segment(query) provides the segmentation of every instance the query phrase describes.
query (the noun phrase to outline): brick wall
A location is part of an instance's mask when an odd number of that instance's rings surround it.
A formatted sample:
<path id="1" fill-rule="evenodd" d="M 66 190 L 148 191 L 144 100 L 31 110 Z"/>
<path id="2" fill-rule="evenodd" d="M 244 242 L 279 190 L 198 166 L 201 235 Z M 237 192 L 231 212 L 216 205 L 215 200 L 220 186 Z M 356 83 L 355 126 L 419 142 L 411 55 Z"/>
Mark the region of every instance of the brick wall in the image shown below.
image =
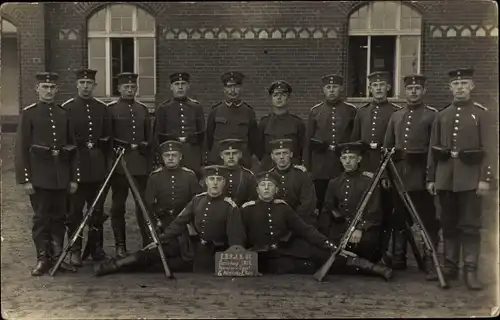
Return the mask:
<path id="1" fill-rule="evenodd" d="M 244 2 L 232 3 L 210 2 L 182 3 L 135 3 L 156 17 L 158 33 L 157 42 L 157 104 L 170 96 L 168 75 L 178 70 L 185 70 L 192 74 L 192 96 L 208 106 L 222 98 L 220 74 L 228 69 L 238 69 L 245 73 L 247 77 L 244 88 L 244 99 L 257 109 L 259 117 L 268 112 L 269 98 L 264 89 L 275 79 L 284 79 L 291 83 L 294 91 L 291 103 L 292 110 L 304 117 L 312 105 L 321 100 L 320 76 L 326 73 L 339 72 L 344 74 L 347 63 L 346 44 L 348 14 L 366 1 L 275 2 Z M 422 71 L 431 77 L 428 103 L 441 107 L 448 103 L 450 96 L 447 86 L 447 72 L 450 68 L 471 65 L 477 70 L 477 88 L 474 98 L 486 104 L 497 104 L 498 90 L 497 67 L 498 37 L 492 35 L 497 24 L 497 7 L 493 1 L 471 0 L 465 5 L 461 0 L 441 0 L 437 1 L 410 1 L 412 5 L 423 14 Z M 64 101 L 75 93 L 72 69 L 87 65 L 86 19 L 106 4 L 93 2 L 45 3 L 47 36 L 50 40 L 50 68 L 63 76 L 59 100 Z M 226 34 L 236 30 L 245 38 L 245 28 L 253 29 L 255 39 L 217 39 L 220 29 L 227 29 Z M 192 32 L 205 32 L 211 30 L 215 39 L 193 39 Z M 38 20 L 31 25 L 30 34 L 39 38 L 43 31 Z M 35 54 L 43 60 L 43 55 L 39 52 L 23 57 L 24 65 L 29 65 Z M 23 88 L 32 76 L 32 71 L 23 70 Z M 443 35 L 438 38 L 434 32 L 436 28 L 443 30 Z M 470 36 L 462 35 L 463 28 L 471 29 Z M 261 31 L 267 31 L 266 39 L 258 39 Z M 279 39 L 273 39 L 273 32 L 280 32 Z M 33 96 L 23 95 L 23 99 L 32 101 Z M 35 41 L 35 50 L 44 46 Z M 183 37 L 182 31 L 188 32 L 186 39 L 178 39 Z M 15 5 L 25 9 L 32 5 Z M 295 38 L 286 38 L 288 33 L 293 34 Z M 454 37 L 450 29 L 456 30 Z M 21 46 L 32 46 L 33 42 Z"/>

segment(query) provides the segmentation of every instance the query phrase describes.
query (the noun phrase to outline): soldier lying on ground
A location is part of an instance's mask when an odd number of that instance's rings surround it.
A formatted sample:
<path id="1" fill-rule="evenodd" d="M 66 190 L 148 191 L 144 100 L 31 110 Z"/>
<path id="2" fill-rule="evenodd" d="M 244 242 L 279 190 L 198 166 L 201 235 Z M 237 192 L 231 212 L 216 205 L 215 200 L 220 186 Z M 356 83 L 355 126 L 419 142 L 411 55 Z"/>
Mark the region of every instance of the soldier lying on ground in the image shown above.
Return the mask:
<path id="1" fill-rule="evenodd" d="M 247 247 L 259 253 L 259 271 L 263 273 L 299 273 L 312 274 L 327 260 L 336 246 L 312 226 L 304 222 L 286 202 L 280 199 L 275 199 L 279 177 L 273 172 L 264 172 L 257 175 L 258 186 L 257 191 L 259 196 L 258 200 L 245 203 L 242 207 L 241 212 L 247 235 Z M 347 270 L 352 271 L 363 272 L 381 277 L 388 280 L 392 277 L 392 270 L 380 265 L 376 265 L 361 257 L 341 254 L 335 262 L 332 272 Z"/>
<path id="2" fill-rule="evenodd" d="M 244 245 L 245 233 L 241 219 L 240 212 L 237 206 L 230 198 L 224 197 L 223 193 L 225 182 L 226 167 L 216 165 L 204 167 L 205 182 L 208 187 L 206 192 L 196 195 L 164 231 L 159 237 L 164 246 L 169 266 L 173 272 L 180 270 L 173 259 L 169 259 L 169 250 L 176 245 L 173 240 L 185 233 L 188 224 L 193 224 L 195 230 L 198 235 L 194 244 L 194 251 L 193 272 L 214 272 L 215 260 L 215 252 L 224 250 L 233 245 Z M 139 251 L 128 257 L 117 260 L 111 260 L 97 266 L 95 270 L 97 276 L 118 271 L 126 266 L 149 265 L 156 261 L 160 262 L 158 253 L 152 246 L 148 246 L 144 249 Z"/>

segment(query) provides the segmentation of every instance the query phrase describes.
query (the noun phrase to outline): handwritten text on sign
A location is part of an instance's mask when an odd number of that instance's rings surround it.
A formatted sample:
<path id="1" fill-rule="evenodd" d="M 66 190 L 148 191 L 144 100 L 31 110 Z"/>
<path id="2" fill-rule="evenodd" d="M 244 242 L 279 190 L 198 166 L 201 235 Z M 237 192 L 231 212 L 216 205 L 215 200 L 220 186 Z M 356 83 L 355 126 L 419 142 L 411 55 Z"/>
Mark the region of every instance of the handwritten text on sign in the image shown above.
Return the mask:
<path id="1" fill-rule="evenodd" d="M 217 252 L 215 261 L 216 263 L 215 269 L 217 277 L 218 276 L 245 277 L 258 275 L 258 256 L 256 252 L 247 251 L 241 250 L 231 250 L 231 248 L 226 251 L 222 252 Z"/>

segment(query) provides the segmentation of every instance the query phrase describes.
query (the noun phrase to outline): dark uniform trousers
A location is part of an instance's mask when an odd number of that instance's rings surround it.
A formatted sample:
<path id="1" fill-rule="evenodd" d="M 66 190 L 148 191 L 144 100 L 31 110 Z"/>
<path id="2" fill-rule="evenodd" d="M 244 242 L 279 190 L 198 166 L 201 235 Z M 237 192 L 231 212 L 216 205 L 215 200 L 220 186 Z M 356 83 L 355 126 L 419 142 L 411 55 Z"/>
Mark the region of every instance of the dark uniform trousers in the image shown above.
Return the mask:
<path id="1" fill-rule="evenodd" d="M 53 257 L 58 257 L 62 251 L 60 244 L 64 243 L 65 229 L 65 222 L 67 210 L 67 189 L 57 190 L 45 189 L 34 187 L 35 193 L 30 196 L 30 201 L 34 211 L 32 232 L 32 236 L 37 252 L 37 258 L 40 260 L 49 258 L 48 253 L 52 251 Z M 50 243 L 51 239 L 54 243 Z"/>
<path id="2" fill-rule="evenodd" d="M 78 227 L 83 219 L 83 209 L 87 203 L 87 211 L 95 200 L 101 187 L 104 182 L 85 182 L 79 184 L 76 193 L 70 196 L 71 205 L 66 222 L 67 222 L 68 230 L 70 231 L 69 236 L 71 237 Z M 97 245 L 99 243 L 102 248 L 103 238 L 102 233 L 91 232 L 103 227 L 102 226 L 105 220 L 103 207 L 104 207 L 105 196 L 102 195 L 95 207 L 89 222 L 90 232 L 88 241 L 93 244 Z M 82 250 L 82 238 L 78 237 L 72 248 L 71 248 L 73 252 Z"/>
<path id="3" fill-rule="evenodd" d="M 116 246 L 122 246 L 126 247 L 125 212 L 126 212 L 126 202 L 129 192 L 129 183 L 124 174 L 115 173 L 112 177 L 111 184 L 112 194 L 111 221 L 115 236 Z M 141 235 L 143 247 L 149 244 L 149 236 L 142 211 L 138 203 L 134 197 L 136 211 L 135 212 L 137 221 Z M 138 175 L 133 176 L 138 190 L 142 199 L 144 199 L 148 176 L 146 175 Z"/>

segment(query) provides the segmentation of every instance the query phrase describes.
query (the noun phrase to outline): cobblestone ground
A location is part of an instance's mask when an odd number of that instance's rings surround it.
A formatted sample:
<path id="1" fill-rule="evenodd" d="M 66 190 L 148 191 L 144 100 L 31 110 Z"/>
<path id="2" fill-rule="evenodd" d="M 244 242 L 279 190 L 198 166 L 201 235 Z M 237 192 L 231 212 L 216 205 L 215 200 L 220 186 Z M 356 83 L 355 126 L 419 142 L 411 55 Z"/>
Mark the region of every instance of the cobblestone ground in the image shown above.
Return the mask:
<path id="1" fill-rule="evenodd" d="M 24 318 L 28 319 L 45 318 L 214 318 L 264 318 L 399 317 L 490 316 L 496 312 L 497 300 L 497 264 L 498 230 L 496 219 L 492 218 L 485 222 L 483 250 L 481 257 L 481 278 L 487 285 L 487 289 L 479 293 L 468 291 L 460 280 L 451 284 L 452 288 L 446 291 L 440 289 L 433 283 L 425 282 L 425 276 L 417 270 L 414 264 L 405 272 L 398 272 L 392 282 L 388 283 L 376 278 L 348 276 L 330 276 L 327 282 L 319 283 L 310 276 L 285 275 L 254 278 L 217 278 L 203 275 L 177 274 L 177 280 L 166 280 L 161 272 L 155 273 L 120 274 L 97 278 L 93 277 L 91 264 L 87 263 L 77 274 L 58 273 L 55 277 L 45 276 L 37 278 L 30 276 L 30 270 L 35 262 L 35 253 L 30 234 L 32 212 L 27 198 L 15 184 L 12 152 L 13 136 L 3 136 L 2 141 L 2 214 L 1 218 L 2 244 L 1 248 L 2 314 L 4 318 Z M 128 245 L 131 250 L 137 249 L 140 241 L 135 222 L 132 203 L 128 204 Z M 113 254 L 111 226 L 106 221 L 105 249 L 109 254 Z M 109 197 L 106 206 L 109 210 Z"/>

